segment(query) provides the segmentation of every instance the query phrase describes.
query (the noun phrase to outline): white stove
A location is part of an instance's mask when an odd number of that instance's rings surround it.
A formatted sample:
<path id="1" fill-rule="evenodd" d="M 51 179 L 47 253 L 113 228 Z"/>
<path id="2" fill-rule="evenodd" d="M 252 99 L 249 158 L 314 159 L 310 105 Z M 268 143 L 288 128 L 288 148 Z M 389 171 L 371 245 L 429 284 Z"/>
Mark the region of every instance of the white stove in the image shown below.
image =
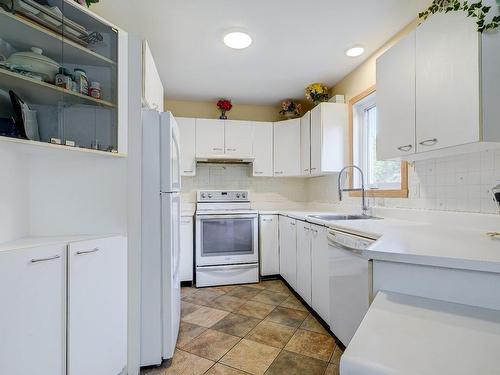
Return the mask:
<path id="1" fill-rule="evenodd" d="M 236 190 L 202 190 L 197 193 L 196 228 L 196 287 L 249 283 L 258 282 L 259 278 L 258 233 L 258 212 L 251 209 L 248 191 Z"/>

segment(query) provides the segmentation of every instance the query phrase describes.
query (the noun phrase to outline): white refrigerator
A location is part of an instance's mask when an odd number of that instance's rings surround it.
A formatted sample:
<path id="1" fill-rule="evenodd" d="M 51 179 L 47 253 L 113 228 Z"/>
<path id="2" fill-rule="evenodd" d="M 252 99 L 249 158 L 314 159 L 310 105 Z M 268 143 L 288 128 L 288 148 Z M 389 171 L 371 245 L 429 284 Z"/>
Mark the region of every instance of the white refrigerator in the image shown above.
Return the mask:
<path id="1" fill-rule="evenodd" d="M 141 284 L 141 366 L 159 365 L 163 361 L 173 357 L 180 324 L 180 276 L 179 272 L 180 236 L 180 163 L 179 130 L 175 119 L 170 112 L 160 113 L 154 110 L 144 109 L 142 113 L 142 215 Z"/>

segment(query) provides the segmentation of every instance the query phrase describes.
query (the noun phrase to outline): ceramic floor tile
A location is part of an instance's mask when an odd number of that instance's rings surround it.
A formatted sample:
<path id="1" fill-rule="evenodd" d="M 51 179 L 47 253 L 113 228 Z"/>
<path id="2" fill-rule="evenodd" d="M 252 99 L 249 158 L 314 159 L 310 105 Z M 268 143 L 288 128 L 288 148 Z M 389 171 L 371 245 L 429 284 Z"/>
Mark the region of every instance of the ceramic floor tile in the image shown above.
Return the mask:
<path id="1" fill-rule="evenodd" d="M 324 361 L 329 361 L 335 348 L 335 342 L 332 337 L 314 332 L 299 329 L 295 333 L 292 338 L 285 347 L 285 350 L 311 357 Z"/>
<path id="2" fill-rule="evenodd" d="M 197 325 L 204 327 L 209 328 L 221 320 L 229 314 L 227 311 L 224 311 L 207 307 L 200 307 L 199 309 L 181 319 L 185 322 Z"/>
<path id="3" fill-rule="evenodd" d="M 245 302 L 245 300 L 244 300 L 226 295 L 221 295 L 223 296 L 218 297 L 206 304 L 207 306 L 211 307 L 230 312 L 232 312 L 236 310 L 242 306 Z"/>
<path id="4" fill-rule="evenodd" d="M 280 349 L 248 340 L 243 339 L 220 360 L 221 363 L 240 370 L 256 375 L 262 375 L 267 370 L 279 353 Z"/>
<path id="5" fill-rule="evenodd" d="M 288 294 L 283 294 L 267 290 L 264 290 L 258 294 L 254 297 L 253 296 L 252 301 L 254 301 L 264 303 L 271 305 L 277 306 L 284 302 L 288 298 Z"/>
<path id="6" fill-rule="evenodd" d="M 208 303 L 222 294 L 220 293 L 212 290 L 204 289 L 198 289 L 196 292 L 186 297 L 182 298 L 183 301 L 191 303 L 200 305 L 204 305 Z"/>
<path id="7" fill-rule="evenodd" d="M 254 297 L 261 292 L 259 291 L 261 290 L 244 286 L 240 286 L 235 288 L 230 292 L 226 295 L 246 300 L 249 300 Z"/>
<path id="8" fill-rule="evenodd" d="M 248 373 L 243 372 L 224 365 L 217 363 L 210 370 L 205 373 L 205 375 L 247 375 Z"/>
<path id="9" fill-rule="evenodd" d="M 212 290 L 223 294 L 227 293 L 231 291 L 237 287 L 237 285 L 224 285 L 222 286 L 218 286 L 210 288 Z"/>
<path id="10" fill-rule="evenodd" d="M 298 328 L 302 323 L 305 319 L 307 317 L 308 313 L 300 310 L 290 309 L 279 306 L 269 314 L 266 320 L 272 321 L 272 322 L 289 326 L 293 328 Z"/>
<path id="11" fill-rule="evenodd" d="M 327 368 L 324 374 L 325 375 L 340 375 L 339 366 L 336 364 L 330 363 Z"/>
<path id="12" fill-rule="evenodd" d="M 291 295 L 284 301 L 279 305 L 282 307 L 284 307 L 299 310 L 308 312 L 306 311 L 308 311 L 306 307 L 295 297 Z"/>
<path id="13" fill-rule="evenodd" d="M 272 321 L 262 321 L 244 338 L 254 341 L 282 349 L 286 345 L 293 335 L 296 329 L 290 327 L 271 322 Z"/>
<path id="14" fill-rule="evenodd" d="M 255 283 L 251 284 L 244 284 L 243 286 L 247 287 L 254 288 L 262 290 L 266 289 L 265 288 L 265 286 L 261 283 Z"/>
<path id="15" fill-rule="evenodd" d="M 159 367 L 141 371 L 141 375 L 201 375 L 203 374 L 214 365 L 214 362 L 177 349 L 174 354 L 172 361 L 169 367 Z"/>
<path id="16" fill-rule="evenodd" d="M 239 342 L 240 338 L 217 331 L 209 329 L 191 341 L 183 349 L 183 350 L 201 357 L 209 359 L 213 361 L 217 361 Z"/>
<path id="17" fill-rule="evenodd" d="M 176 346 L 182 349 L 186 345 L 192 340 L 207 330 L 207 328 L 192 324 L 181 321 L 180 324 L 179 333 Z"/>
<path id="18" fill-rule="evenodd" d="M 262 282 L 262 283 L 267 290 L 269 290 L 281 293 L 287 294 L 291 294 L 291 293 L 287 286 L 280 280 L 268 280 L 270 281 L 266 281 Z"/>
<path id="19" fill-rule="evenodd" d="M 268 375 L 323 375 L 327 367 L 328 363 L 317 359 L 290 352 L 284 350 L 279 355 L 265 374 Z"/>
<path id="20" fill-rule="evenodd" d="M 309 314 L 300 327 L 302 329 L 315 332 L 320 333 L 327 335 L 329 335 L 328 331 L 323 327 L 313 315 Z"/>
<path id="21" fill-rule="evenodd" d="M 261 320 L 253 318 L 247 316 L 236 314 L 231 313 L 212 327 L 212 329 L 229 334 L 234 336 L 243 337 L 251 331 Z"/>
<path id="22" fill-rule="evenodd" d="M 330 360 L 331 363 L 339 365 L 340 364 L 340 360 L 343 353 L 343 351 L 339 346 L 335 346 L 335 347 L 334 351 Z"/>
<path id="23" fill-rule="evenodd" d="M 275 308 L 275 306 L 253 301 L 248 301 L 237 310 L 236 313 L 247 316 L 259 319 L 263 319 L 271 313 Z"/>
<path id="24" fill-rule="evenodd" d="M 182 287 L 181 290 L 181 297 L 186 297 L 190 295 L 191 295 L 196 292 L 196 288 L 190 287 Z"/>
<path id="25" fill-rule="evenodd" d="M 181 317 L 183 317 L 195 311 L 201 307 L 200 305 L 196 305 L 188 302 L 182 301 L 181 304 Z"/>

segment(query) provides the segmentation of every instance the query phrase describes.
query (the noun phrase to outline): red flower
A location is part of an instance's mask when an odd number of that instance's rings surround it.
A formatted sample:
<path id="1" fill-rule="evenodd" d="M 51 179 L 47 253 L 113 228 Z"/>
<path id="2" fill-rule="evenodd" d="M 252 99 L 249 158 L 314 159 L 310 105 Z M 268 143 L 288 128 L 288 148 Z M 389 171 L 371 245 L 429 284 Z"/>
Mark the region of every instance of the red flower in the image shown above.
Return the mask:
<path id="1" fill-rule="evenodd" d="M 228 99 L 220 99 L 217 103 L 217 107 L 221 110 L 230 111 L 232 108 L 232 104 L 230 100 Z"/>

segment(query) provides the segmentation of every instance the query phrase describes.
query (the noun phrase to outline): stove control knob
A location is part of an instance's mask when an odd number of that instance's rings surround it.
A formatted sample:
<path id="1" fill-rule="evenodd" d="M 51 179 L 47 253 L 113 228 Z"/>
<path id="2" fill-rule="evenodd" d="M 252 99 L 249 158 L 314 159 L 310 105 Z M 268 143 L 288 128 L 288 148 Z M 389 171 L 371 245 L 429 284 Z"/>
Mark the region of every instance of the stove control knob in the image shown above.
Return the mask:
<path id="1" fill-rule="evenodd" d="M 201 196 L 201 198 L 205 198 L 206 197 L 205 193 L 202 193 Z"/>
<path id="2" fill-rule="evenodd" d="M 212 194 L 209 193 L 208 196 L 208 198 L 212 198 Z"/>
<path id="3" fill-rule="evenodd" d="M 237 200 L 238 199 L 240 198 L 240 194 L 238 192 L 236 195 Z"/>
<path id="4" fill-rule="evenodd" d="M 243 193 L 242 196 L 243 199 L 247 198 L 246 197 L 246 193 Z"/>

